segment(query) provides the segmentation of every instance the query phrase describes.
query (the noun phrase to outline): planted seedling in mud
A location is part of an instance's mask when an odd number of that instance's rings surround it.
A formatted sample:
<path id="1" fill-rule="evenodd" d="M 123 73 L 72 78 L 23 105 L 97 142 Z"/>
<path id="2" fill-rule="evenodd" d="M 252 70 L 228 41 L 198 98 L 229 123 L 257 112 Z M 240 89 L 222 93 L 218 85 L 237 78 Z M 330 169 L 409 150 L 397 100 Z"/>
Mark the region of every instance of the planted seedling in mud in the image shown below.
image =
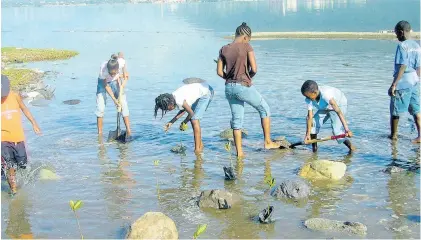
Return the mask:
<path id="1" fill-rule="evenodd" d="M 262 223 L 268 223 L 272 222 L 271 216 L 272 218 L 273 210 L 274 208 L 268 204 L 268 207 L 262 210 L 259 214 L 259 221 Z M 265 178 L 265 182 L 269 187 L 269 193 L 271 190 L 275 185 L 275 180 L 272 176 L 268 176 Z"/>
<path id="2" fill-rule="evenodd" d="M 231 153 L 231 141 L 228 141 L 225 145 L 225 149 L 229 154 L 230 163 L 230 167 L 226 167 L 224 166 L 223 168 L 226 180 L 235 180 L 236 177 L 233 170 L 232 160 Z"/>
<path id="3" fill-rule="evenodd" d="M 200 235 L 206 231 L 207 225 L 208 224 L 201 224 L 199 225 L 198 225 L 197 229 L 194 234 L 193 237 L 193 239 L 197 239 Z"/>
<path id="4" fill-rule="evenodd" d="M 171 149 L 171 152 L 182 154 L 185 154 L 186 148 L 183 144 L 182 142 L 182 138 L 180 136 L 180 144 L 176 146 Z M 186 131 L 188 129 L 188 125 L 186 123 L 182 122 L 180 126 L 180 131 Z"/>
<path id="5" fill-rule="evenodd" d="M 76 203 L 72 200 L 69 202 L 72 212 L 73 210 L 75 217 L 77 221 L 78 226 L 81 237 L 81 239 L 85 239 L 84 238 L 82 234 L 79 221 L 78 216 L 76 212 L 76 210 L 80 208 L 82 206 L 82 202 L 81 200 L 77 200 Z"/>

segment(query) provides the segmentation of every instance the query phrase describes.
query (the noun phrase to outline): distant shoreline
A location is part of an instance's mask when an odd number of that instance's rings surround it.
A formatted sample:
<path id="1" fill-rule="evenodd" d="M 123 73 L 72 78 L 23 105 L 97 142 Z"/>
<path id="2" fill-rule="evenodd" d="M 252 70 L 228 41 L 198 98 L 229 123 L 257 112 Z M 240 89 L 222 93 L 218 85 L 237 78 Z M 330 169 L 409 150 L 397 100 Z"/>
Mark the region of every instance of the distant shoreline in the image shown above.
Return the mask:
<path id="1" fill-rule="evenodd" d="M 396 35 L 393 33 L 369 32 L 256 32 L 252 34 L 252 39 L 259 40 L 287 39 L 319 39 L 346 40 L 350 39 L 361 40 L 396 40 Z M 416 40 L 420 40 L 420 32 L 412 32 L 412 38 Z M 224 39 L 232 39 L 235 37 L 232 35 L 230 36 L 225 36 Z"/>

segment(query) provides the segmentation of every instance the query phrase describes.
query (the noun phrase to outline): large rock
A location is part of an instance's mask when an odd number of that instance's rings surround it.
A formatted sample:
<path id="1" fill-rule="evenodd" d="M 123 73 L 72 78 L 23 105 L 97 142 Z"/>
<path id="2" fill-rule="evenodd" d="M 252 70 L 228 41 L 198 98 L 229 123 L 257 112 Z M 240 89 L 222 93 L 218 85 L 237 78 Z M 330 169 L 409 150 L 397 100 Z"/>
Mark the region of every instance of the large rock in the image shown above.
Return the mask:
<path id="1" fill-rule="evenodd" d="M 43 168 L 39 170 L 39 179 L 42 180 L 55 180 L 59 179 L 59 175 L 58 177 L 57 174 L 53 171 L 52 170 Z"/>
<path id="2" fill-rule="evenodd" d="M 346 166 L 344 163 L 325 160 L 319 160 L 311 162 L 305 164 L 301 169 L 299 173 L 300 176 L 311 180 L 338 180 L 342 178 L 345 174 L 346 170 Z"/>
<path id="3" fill-rule="evenodd" d="M 305 221 L 304 224 L 307 228 L 314 230 L 321 231 L 340 232 L 344 232 L 350 234 L 362 235 L 366 235 L 367 229 L 367 228 L 364 224 L 357 222 L 351 222 L 345 221 L 347 222 L 326 219 L 322 218 L 312 218 Z"/>
<path id="4" fill-rule="evenodd" d="M 310 189 L 308 185 L 304 182 L 300 180 L 290 181 L 292 180 L 287 180 L 282 182 L 279 186 L 274 187 L 271 191 L 271 195 L 279 198 L 300 199 L 307 198 L 310 193 Z"/>
<path id="5" fill-rule="evenodd" d="M 141 217 L 132 224 L 130 228 L 130 231 L 127 236 L 127 239 L 178 239 L 178 232 L 174 221 L 161 212 L 147 212 Z"/>
<path id="6" fill-rule="evenodd" d="M 235 195 L 229 192 L 222 190 L 205 190 L 207 191 L 202 191 L 198 199 L 198 206 L 202 208 L 226 209 L 230 208 L 236 203 L 239 201 L 239 198 Z"/>
<path id="7" fill-rule="evenodd" d="M 233 139 L 233 130 L 230 128 L 225 130 L 220 133 L 220 137 L 224 139 Z M 248 134 L 247 130 L 243 129 L 241 130 L 242 132 L 242 137 L 246 137 Z"/>

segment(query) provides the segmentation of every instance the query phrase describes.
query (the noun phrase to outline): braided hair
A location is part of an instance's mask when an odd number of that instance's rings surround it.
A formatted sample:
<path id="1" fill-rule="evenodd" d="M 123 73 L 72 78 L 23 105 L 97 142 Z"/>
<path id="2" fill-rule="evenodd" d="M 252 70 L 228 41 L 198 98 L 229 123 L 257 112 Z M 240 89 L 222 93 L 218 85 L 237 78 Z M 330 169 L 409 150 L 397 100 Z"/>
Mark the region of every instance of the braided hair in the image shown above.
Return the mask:
<path id="1" fill-rule="evenodd" d="M 172 94 L 166 93 L 158 96 L 155 100 L 155 110 L 154 115 L 156 119 L 156 117 L 159 109 L 163 110 L 162 111 L 162 115 L 161 120 L 168 110 L 168 106 L 171 105 L 175 105 L 175 100 Z"/>
<path id="2" fill-rule="evenodd" d="M 244 21 L 241 25 L 236 28 L 235 37 L 236 35 L 236 37 L 245 35 L 249 37 L 251 37 L 251 29 Z"/>

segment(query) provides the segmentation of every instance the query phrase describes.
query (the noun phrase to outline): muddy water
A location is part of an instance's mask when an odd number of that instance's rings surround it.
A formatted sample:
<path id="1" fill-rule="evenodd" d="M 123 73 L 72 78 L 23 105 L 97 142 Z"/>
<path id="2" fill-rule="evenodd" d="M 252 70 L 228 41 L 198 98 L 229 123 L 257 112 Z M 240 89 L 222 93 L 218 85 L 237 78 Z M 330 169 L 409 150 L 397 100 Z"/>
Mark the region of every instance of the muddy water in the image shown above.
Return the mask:
<path id="1" fill-rule="evenodd" d="M 224 149 L 225 142 L 218 138 L 219 132 L 229 127 L 230 111 L 224 95 L 224 83 L 216 76 L 214 61 L 220 47 L 227 42 L 221 38 L 245 19 L 257 31 L 287 31 L 296 23 L 298 31 L 315 30 L 373 31 L 392 28 L 395 20 L 387 15 L 392 9 L 398 11 L 396 19 L 406 18 L 414 23 L 414 30 L 419 31 L 419 2 L 405 1 L 406 12 L 396 7 L 400 0 L 379 3 L 374 1 L 316 1 L 294 6 L 294 1 L 284 1 L 274 7 L 273 2 L 255 3 L 198 3 L 186 5 L 132 4 L 98 4 L 91 2 L 85 6 L 28 6 L 17 8 L 12 5 L 2 9 L 2 45 L 9 46 L 60 48 L 78 50 L 80 55 L 68 61 L 31 64 L 27 66 L 59 73 L 48 79 L 48 83 L 57 87 L 55 99 L 46 107 L 29 107 L 43 131 L 43 136 L 34 136 L 28 123 L 24 123 L 31 162 L 47 162 L 53 165 L 61 179 L 56 181 L 36 181 L 25 185 L 13 200 L 7 194 L 7 188 L 2 188 L 2 238 L 32 234 L 37 238 L 79 238 L 77 225 L 68 204 L 69 200 L 81 199 L 85 203 L 78 213 L 85 238 L 123 238 L 129 224 L 148 211 L 162 211 L 177 223 L 180 238 L 190 238 L 198 224 L 209 224 L 202 238 L 311 238 L 348 237 L 340 234 L 313 232 L 303 227 L 302 220 L 313 217 L 362 222 L 368 227 L 368 238 L 419 238 L 419 172 L 391 176 L 379 171 L 392 163 L 406 167 L 413 166 L 419 156 L 419 147 L 409 143 L 416 133 L 409 115 L 405 115 L 400 122 L 400 139 L 395 145 L 386 139 L 388 132 L 388 102 L 387 89 L 392 79 L 393 56 L 396 42 L 387 41 L 366 41 L 292 40 L 252 41 L 260 71 L 253 82 L 271 106 L 273 137 L 286 136 L 292 142 L 300 140 L 305 130 L 305 104 L 300 92 L 301 83 L 307 79 L 316 79 L 320 82 L 343 90 L 348 99 L 348 119 L 358 151 L 349 155 L 345 147 L 332 142 L 320 144 L 318 155 L 304 147 L 293 151 L 264 151 L 258 113 L 246 106 L 245 128 L 250 132 L 248 138 L 244 140 L 246 159 L 233 162 L 238 180 L 225 183 L 222 167 L 229 165 L 229 156 Z M 95 101 L 96 80 L 100 63 L 117 51 L 125 52 L 131 77 L 127 92 L 135 141 L 125 145 L 106 142 L 96 136 Z M 192 132 L 180 133 L 175 127 L 166 135 L 161 128 L 174 114 L 169 114 L 161 120 L 153 118 L 154 98 L 161 93 L 170 92 L 182 84 L 181 79 L 197 75 L 208 80 L 215 90 L 215 97 L 202 123 L 205 150 L 202 159 L 194 156 Z M 271 174 L 276 180 L 297 179 L 296 170 L 305 163 L 316 159 L 336 160 L 347 164 L 348 180 L 334 185 L 312 185 L 312 194 L 307 202 L 296 204 L 265 197 L 264 177 Z M 243 197 L 242 204 L 227 211 L 202 211 L 191 202 L 191 198 L 206 189 L 227 189 Z M 249 219 L 269 204 L 275 207 L 274 217 L 278 221 L 269 225 L 260 225 Z M 105 132 L 115 129 L 115 109 L 109 105 L 106 112 Z M 170 149 L 181 141 L 189 147 L 185 156 L 171 153 Z M 64 105 L 62 101 L 80 98 L 79 105 Z M 344 15 L 360 17 L 346 20 L 342 26 L 340 21 Z M 332 25 L 320 25 L 325 19 L 329 19 Z M 327 135 L 331 132 L 326 127 L 321 134 Z M 245 10 L 254 14 L 244 15 Z M 161 161 L 154 167 L 154 160 Z"/>

